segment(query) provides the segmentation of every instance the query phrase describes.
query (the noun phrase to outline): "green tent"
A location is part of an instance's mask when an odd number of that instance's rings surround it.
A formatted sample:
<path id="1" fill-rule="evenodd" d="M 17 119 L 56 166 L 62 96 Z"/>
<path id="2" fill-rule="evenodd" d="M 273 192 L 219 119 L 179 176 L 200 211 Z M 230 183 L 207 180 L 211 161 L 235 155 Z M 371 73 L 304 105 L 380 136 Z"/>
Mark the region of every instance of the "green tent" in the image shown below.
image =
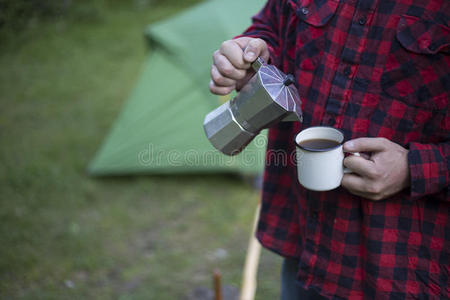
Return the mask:
<path id="1" fill-rule="evenodd" d="M 261 173 L 264 162 L 265 134 L 260 135 L 240 154 L 234 157 L 225 156 L 213 148 L 205 136 L 202 126 L 204 115 L 228 99 L 210 94 L 208 89 L 209 75 L 212 53 L 220 46 L 221 42 L 238 34 L 250 24 L 250 17 L 262 7 L 263 0 L 232 1 L 211 0 L 202 3 L 170 19 L 149 26 L 146 33 L 151 50 L 137 84 L 110 132 L 89 166 L 89 172 L 94 175 L 111 175 L 143 173 L 216 172 L 237 172 L 247 174 Z"/>

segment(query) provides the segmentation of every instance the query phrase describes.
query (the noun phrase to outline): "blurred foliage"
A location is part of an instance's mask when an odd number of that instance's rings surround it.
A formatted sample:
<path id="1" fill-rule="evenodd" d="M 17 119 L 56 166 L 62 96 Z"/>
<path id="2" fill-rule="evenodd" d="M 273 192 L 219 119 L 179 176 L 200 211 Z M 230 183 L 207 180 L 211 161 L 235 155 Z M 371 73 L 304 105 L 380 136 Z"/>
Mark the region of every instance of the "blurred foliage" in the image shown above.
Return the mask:
<path id="1" fill-rule="evenodd" d="M 101 18 L 102 12 L 105 8 L 125 5 L 130 7 L 130 2 L 132 6 L 138 9 L 163 2 L 162 0 L 135 0 L 129 1 L 113 0 L 0 0 L 0 30 L 5 30 L 20 31 L 37 22 L 46 21 L 50 21 L 63 18 L 81 21 L 95 21 Z"/>
<path id="2" fill-rule="evenodd" d="M 61 33 L 65 31 L 68 27 L 83 25 L 92 25 L 99 26 L 105 22 L 112 14 L 129 13 L 133 14 L 152 11 L 155 12 L 149 14 L 148 22 L 154 21 L 158 19 L 166 17 L 177 10 L 188 7 L 203 0 L 185 0 L 181 1 L 173 0 L 129 0 L 125 1 L 121 0 L 0 0 L 0 54 L 9 48 L 16 49 L 25 45 L 26 40 L 37 38 L 35 34 L 48 26 L 55 28 Z"/>
<path id="3" fill-rule="evenodd" d="M 2 29 L 7 28 L 15 31 L 24 29 L 31 23 L 44 19 L 52 19 L 62 17 L 71 14 L 85 17 L 88 16 L 93 17 L 97 15 L 100 2 L 105 2 L 102 0 L 96 0 L 92 2 L 88 0 L 75 1 L 69 0 L 0 0 L 0 25 Z"/>

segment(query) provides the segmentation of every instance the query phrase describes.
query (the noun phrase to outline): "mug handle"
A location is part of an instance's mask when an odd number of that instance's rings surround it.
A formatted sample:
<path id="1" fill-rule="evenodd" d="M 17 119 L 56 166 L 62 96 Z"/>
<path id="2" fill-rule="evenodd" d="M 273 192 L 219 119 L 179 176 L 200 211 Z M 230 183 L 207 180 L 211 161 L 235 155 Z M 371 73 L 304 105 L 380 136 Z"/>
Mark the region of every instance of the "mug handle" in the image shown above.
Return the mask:
<path id="1" fill-rule="evenodd" d="M 343 169 L 344 174 L 352 173 L 354 172 L 350 169 L 346 167 L 344 167 L 344 171 Z M 360 153 L 358 152 L 348 152 L 352 155 L 356 155 L 355 156 L 361 157 Z"/>

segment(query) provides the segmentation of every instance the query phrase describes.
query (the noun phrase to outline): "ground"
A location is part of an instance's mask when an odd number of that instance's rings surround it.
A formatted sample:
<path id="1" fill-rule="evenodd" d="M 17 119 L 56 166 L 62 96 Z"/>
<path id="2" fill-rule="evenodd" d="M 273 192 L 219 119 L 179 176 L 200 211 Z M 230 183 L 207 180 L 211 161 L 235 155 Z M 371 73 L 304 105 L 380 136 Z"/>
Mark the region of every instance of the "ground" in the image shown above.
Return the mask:
<path id="1" fill-rule="evenodd" d="M 87 165 L 104 138 L 139 75 L 140 67 L 149 53 L 145 46 L 143 31 L 147 24 L 173 14 L 197 2 L 192 0 L 179 3 L 175 1 L 136 1 L 121 5 L 109 6 L 87 17 L 30 22 L 27 28 L 6 36 L 0 46 L 0 221 L 0 299 L 182 299 L 197 287 L 211 287 L 212 270 L 217 268 L 221 271 L 223 284 L 239 286 L 253 216 L 260 193 L 241 178 L 229 175 L 137 176 L 105 178 L 91 178 L 86 173 Z M 278 294 L 280 258 L 263 250 L 259 275 L 257 299 L 276 299 Z"/>

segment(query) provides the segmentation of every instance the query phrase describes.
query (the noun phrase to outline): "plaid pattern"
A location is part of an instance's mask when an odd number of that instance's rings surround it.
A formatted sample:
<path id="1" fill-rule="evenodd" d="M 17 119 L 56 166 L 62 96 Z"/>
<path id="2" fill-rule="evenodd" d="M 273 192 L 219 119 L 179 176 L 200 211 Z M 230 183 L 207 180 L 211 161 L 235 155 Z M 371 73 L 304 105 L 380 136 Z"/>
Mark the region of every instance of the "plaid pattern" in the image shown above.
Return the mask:
<path id="1" fill-rule="evenodd" d="M 281 123 L 270 129 L 265 171 L 261 215 L 257 235 L 264 246 L 284 256 L 300 258 L 299 277 L 300 283 L 332 299 L 450 299 L 450 199 L 448 190 L 450 162 L 450 148 L 449 144 L 450 122 L 448 105 L 450 84 L 449 30 L 450 12 L 450 0 L 340 0 L 269 0 L 263 9 L 253 19 L 253 24 L 243 35 L 263 38 L 268 43 L 272 62 L 285 72 L 295 74 L 297 86 L 303 102 L 304 123 Z M 342 188 L 327 192 L 314 192 L 306 190 L 298 184 L 294 161 L 279 159 L 279 153 L 293 154 L 294 150 L 294 137 L 301 129 L 317 125 L 333 126 L 343 132 L 347 140 L 359 137 L 384 137 L 409 149 L 411 187 L 384 201 L 374 202 L 350 194 Z"/>

